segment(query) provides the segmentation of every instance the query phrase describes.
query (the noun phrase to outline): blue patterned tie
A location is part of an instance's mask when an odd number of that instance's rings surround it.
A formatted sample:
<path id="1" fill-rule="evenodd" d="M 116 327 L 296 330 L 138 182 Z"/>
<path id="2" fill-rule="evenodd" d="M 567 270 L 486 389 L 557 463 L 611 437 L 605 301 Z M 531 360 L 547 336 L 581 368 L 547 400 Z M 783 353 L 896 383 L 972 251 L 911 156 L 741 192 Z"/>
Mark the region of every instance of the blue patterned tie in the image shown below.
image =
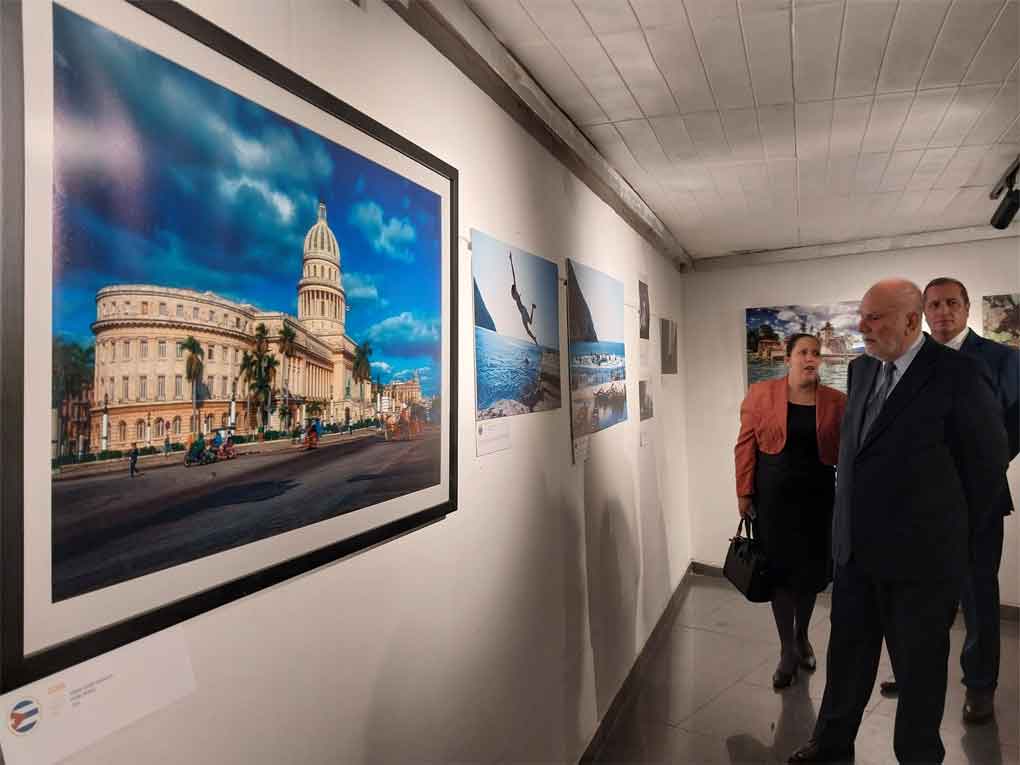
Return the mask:
<path id="1" fill-rule="evenodd" d="M 875 386 L 868 402 L 860 435 L 859 444 L 863 444 L 870 430 L 880 413 L 892 387 L 894 373 L 896 368 L 894 363 L 884 361 Z"/>

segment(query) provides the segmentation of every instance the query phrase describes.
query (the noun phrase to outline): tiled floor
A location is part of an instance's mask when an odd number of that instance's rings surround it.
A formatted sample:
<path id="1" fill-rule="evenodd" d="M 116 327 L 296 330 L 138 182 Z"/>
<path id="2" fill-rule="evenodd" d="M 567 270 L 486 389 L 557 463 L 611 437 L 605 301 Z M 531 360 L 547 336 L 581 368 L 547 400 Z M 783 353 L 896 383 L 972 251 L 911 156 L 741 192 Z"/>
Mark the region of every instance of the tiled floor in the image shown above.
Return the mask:
<path id="1" fill-rule="evenodd" d="M 815 674 L 801 673 L 795 686 L 778 692 L 771 688 L 771 677 L 778 659 L 778 640 L 770 606 L 747 603 L 724 579 L 695 577 L 669 633 L 652 658 L 635 695 L 611 731 L 597 762 L 744 763 L 784 763 L 792 751 L 809 739 L 825 685 L 830 601 L 828 595 L 820 595 L 810 633 L 819 664 Z M 1017 659 L 1018 633 L 1016 622 L 1002 622 L 1002 661 L 995 722 L 982 726 L 965 726 L 960 718 L 964 695 L 958 658 L 964 635 L 961 616 L 951 635 L 950 681 L 942 732 L 947 765 L 1017 765 L 1020 734 L 1020 694 Z M 881 697 L 876 684 L 856 744 L 858 765 L 896 763 L 891 745 L 896 700 Z M 891 675 L 888 656 L 884 654 L 878 681 Z"/>

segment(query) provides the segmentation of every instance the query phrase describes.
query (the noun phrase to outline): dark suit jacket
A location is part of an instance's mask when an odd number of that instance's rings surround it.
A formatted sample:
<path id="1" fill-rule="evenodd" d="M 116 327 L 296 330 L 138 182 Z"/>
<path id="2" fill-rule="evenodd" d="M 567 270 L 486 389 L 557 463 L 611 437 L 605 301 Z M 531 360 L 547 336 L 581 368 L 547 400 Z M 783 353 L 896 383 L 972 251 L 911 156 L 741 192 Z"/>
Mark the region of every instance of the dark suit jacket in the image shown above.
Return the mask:
<path id="1" fill-rule="evenodd" d="M 922 346 L 888 398 L 863 444 L 859 436 L 865 405 L 882 362 L 866 356 L 853 360 L 848 369 L 849 402 L 842 427 L 834 520 L 834 555 L 840 564 L 839 538 L 850 539 L 850 551 L 857 565 L 874 577 L 894 580 L 947 579 L 962 578 L 971 560 L 970 530 L 982 513 L 991 512 L 1005 475 L 1007 446 L 1001 411 L 987 378 L 973 358 L 940 345 L 926 335 Z M 849 535 L 839 537 L 838 528 L 849 518 Z"/>
<path id="2" fill-rule="evenodd" d="M 1017 402 L 1020 398 L 1020 352 L 1010 347 L 982 337 L 971 329 L 959 351 L 979 360 L 984 366 L 1002 408 L 1009 446 L 1008 459 L 1012 460 L 1020 450 L 1020 407 Z M 1007 482 L 1004 477 L 1002 492 L 999 496 L 997 504 L 1003 515 L 1008 515 L 1015 509 Z"/>

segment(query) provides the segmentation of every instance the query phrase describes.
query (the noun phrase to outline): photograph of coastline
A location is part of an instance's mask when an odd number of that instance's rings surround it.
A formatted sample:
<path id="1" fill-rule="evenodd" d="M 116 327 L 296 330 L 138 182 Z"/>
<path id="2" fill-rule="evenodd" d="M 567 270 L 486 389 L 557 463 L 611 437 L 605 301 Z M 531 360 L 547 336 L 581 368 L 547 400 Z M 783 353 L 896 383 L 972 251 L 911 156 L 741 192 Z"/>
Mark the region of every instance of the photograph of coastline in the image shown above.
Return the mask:
<path id="1" fill-rule="evenodd" d="M 603 273 L 568 258 L 567 263 L 567 307 L 569 370 L 572 434 L 574 440 L 627 420 L 623 284 Z"/>
<path id="2" fill-rule="evenodd" d="M 1002 294 L 982 297 L 983 336 L 993 340 L 1020 349 L 1020 294 Z"/>
<path id="3" fill-rule="evenodd" d="M 556 409 L 561 407 L 560 351 L 559 347 L 558 266 L 552 262 L 501 242 L 472 228 L 471 242 L 473 285 L 476 382 L 476 419 L 481 420 Z"/>
<path id="4" fill-rule="evenodd" d="M 650 306 L 648 286 L 645 282 L 639 280 L 638 284 L 639 300 L 639 337 L 643 340 L 648 340 L 650 336 Z"/>
<path id="5" fill-rule="evenodd" d="M 399 498 L 440 485 L 443 448 L 440 419 L 443 370 L 443 199 L 431 189 L 56 4 L 53 8 L 54 127 L 52 337 L 52 601 L 61 601 Z"/>
<path id="6" fill-rule="evenodd" d="M 651 384 L 649 380 L 639 380 L 639 387 L 640 420 L 644 421 L 653 417 L 654 413 L 653 399 L 652 397 Z"/>
<path id="7" fill-rule="evenodd" d="M 852 360 L 864 352 L 863 339 L 858 329 L 858 300 L 808 306 L 801 305 L 749 308 L 745 310 L 747 385 L 786 375 L 785 346 L 787 338 L 794 334 L 805 333 L 817 336 L 821 342 L 822 364 L 820 372 L 821 383 L 846 392 L 847 367 Z"/>
<path id="8" fill-rule="evenodd" d="M 676 322 L 666 318 L 660 318 L 661 374 L 678 374 L 678 326 Z"/>

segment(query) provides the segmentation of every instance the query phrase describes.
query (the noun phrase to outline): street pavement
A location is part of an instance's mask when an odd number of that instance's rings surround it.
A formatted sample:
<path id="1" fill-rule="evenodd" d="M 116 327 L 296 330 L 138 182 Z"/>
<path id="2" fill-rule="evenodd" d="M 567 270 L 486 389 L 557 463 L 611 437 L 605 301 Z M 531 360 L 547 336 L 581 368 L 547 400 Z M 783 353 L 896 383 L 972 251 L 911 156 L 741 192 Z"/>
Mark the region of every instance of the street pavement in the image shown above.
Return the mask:
<path id="1" fill-rule="evenodd" d="M 432 426 L 413 441 L 384 441 L 377 436 L 350 442 L 322 445 L 317 449 L 240 456 L 234 460 L 187 468 L 180 466 L 144 472 L 132 479 L 125 473 L 53 483 L 53 598 L 58 601 L 343 514 L 437 484 L 440 478 L 440 430 Z"/>

